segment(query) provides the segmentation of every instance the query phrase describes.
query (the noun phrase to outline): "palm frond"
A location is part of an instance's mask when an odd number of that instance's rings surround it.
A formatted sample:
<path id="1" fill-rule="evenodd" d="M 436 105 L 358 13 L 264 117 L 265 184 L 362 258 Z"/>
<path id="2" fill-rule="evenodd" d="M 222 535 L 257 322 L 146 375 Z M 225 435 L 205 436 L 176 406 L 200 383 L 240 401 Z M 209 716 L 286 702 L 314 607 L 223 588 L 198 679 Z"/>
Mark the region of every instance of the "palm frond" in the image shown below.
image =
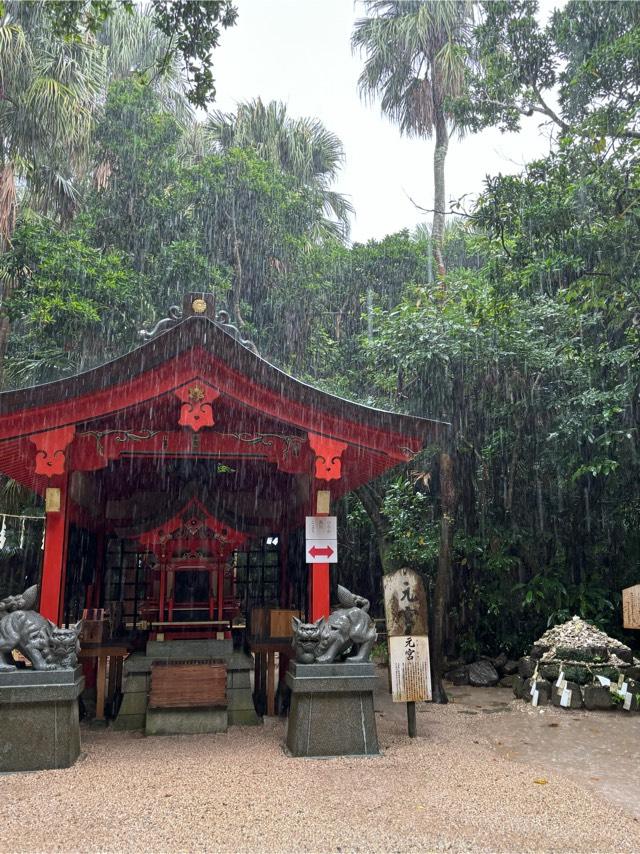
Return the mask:
<path id="1" fill-rule="evenodd" d="M 349 216 L 353 209 L 349 201 L 340 194 L 330 189 L 344 160 L 344 151 L 341 141 L 317 119 L 303 117 L 295 118 L 288 116 L 285 103 L 274 101 L 265 104 L 259 99 L 240 103 L 235 112 L 214 111 L 208 117 L 203 129 L 203 137 L 212 150 L 224 151 L 234 147 L 251 148 L 262 158 L 272 163 L 304 185 L 308 186 L 319 193 L 322 206 L 329 217 L 326 222 L 326 231 L 343 237 L 348 232 Z"/>
<path id="2" fill-rule="evenodd" d="M 172 49 L 171 39 L 156 28 L 150 6 L 128 8 L 119 5 L 108 18 L 98 34 L 98 41 L 106 50 L 108 76 L 110 80 L 123 80 L 135 74 L 147 80 L 167 110 L 172 113 L 186 130 L 194 123 L 194 110 L 187 98 L 187 83 L 180 63 Z"/>
<path id="3" fill-rule="evenodd" d="M 356 20 L 352 37 L 352 48 L 364 54 L 364 66 L 359 78 L 360 93 L 368 100 L 380 99 L 381 111 L 399 125 L 401 132 L 410 135 L 431 136 L 434 127 L 436 103 L 440 106 L 447 96 L 459 94 L 464 80 L 465 65 L 469 60 L 466 44 L 473 13 L 473 5 L 465 0 L 370 0 L 365 4 L 370 16 Z"/>

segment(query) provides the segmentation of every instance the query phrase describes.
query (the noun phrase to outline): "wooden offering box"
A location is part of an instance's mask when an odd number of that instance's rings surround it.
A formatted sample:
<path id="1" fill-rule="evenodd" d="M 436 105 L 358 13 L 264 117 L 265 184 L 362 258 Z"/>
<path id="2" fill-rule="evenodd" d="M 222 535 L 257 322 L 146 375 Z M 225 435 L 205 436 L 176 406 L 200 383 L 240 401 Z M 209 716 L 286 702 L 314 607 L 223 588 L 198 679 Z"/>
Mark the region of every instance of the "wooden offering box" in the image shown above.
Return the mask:
<path id="1" fill-rule="evenodd" d="M 227 684 L 227 670 L 224 662 L 206 661 L 174 662 L 161 661 L 152 663 L 151 690 L 149 700 L 149 709 L 199 708 L 225 708 L 227 704 L 226 688 Z"/>
<path id="2" fill-rule="evenodd" d="M 284 609 L 272 609 L 269 614 L 269 638 L 287 638 L 292 637 L 293 632 L 292 625 L 292 617 L 302 618 L 300 610 Z"/>
<path id="3" fill-rule="evenodd" d="M 108 617 L 103 608 L 96 608 L 92 609 L 84 609 L 82 617 L 82 628 L 80 638 L 81 645 L 101 644 L 107 641 L 110 635 L 110 625 Z"/>
<path id="4" fill-rule="evenodd" d="M 284 639 L 292 637 L 292 617 L 302 618 L 301 610 L 259 607 L 251 609 L 250 624 L 251 638 L 264 640 L 279 639 Z"/>

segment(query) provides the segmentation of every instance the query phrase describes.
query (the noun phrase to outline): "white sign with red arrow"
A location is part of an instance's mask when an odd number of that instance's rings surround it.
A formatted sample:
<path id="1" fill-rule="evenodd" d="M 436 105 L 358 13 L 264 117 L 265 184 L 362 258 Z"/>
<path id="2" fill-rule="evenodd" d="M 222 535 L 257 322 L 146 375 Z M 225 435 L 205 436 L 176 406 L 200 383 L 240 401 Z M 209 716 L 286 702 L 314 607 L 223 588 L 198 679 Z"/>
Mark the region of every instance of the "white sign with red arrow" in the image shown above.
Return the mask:
<path id="1" fill-rule="evenodd" d="M 312 564 L 337 563 L 338 548 L 337 543 L 337 521 L 335 516 L 306 517 L 306 562 Z"/>

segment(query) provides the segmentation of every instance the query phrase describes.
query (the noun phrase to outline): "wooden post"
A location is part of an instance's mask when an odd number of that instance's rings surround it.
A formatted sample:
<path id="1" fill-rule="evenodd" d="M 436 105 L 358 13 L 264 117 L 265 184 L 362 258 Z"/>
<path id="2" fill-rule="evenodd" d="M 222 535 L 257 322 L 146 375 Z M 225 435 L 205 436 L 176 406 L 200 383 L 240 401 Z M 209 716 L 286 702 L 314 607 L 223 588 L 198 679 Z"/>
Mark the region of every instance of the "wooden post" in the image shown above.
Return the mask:
<path id="1" fill-rule="evenodd" d="M 408 733 L 409 737 L 414 738 L 417 734 L 416 711 L 416 707 L 415 702 L 407 702 L 407 711 Z"/>
<path id="2" fill-rule="evenodd" d="M 105 721 L 105 695 L 106 679 L 107 655 L 98 655 L 96 689 L 96 721 Z"/>
<path id="3" fill-rule="evenodd" d="M 40 605 L 40 613 L 46 618 L 59 625 L 62 620 L 65 581 L 68 526 L 68 475 L 64 475 L 57 487 L 60 491 L 59 510 L 46 512 L 44 553 L 42 571 Z"/>
<path id="4" fill-rule="evenodd" d="M 267 716 L 275 716 L 275 650 L 270 650 L 266 652 L 267 660 Z"/>
<path id="5" fill-rule="evenodd" d="M 224 618 L 224 564 L 219 562 L 217 570 L 217 619 L 221 622 Z"/>
<path id="6" fill-rule="evenodd" d="M 166 589 L 166 570 L 164 566 L 160 565 L 159 593 L 158 612 L 158 621 L 160 622 L 164 621 Z"/>

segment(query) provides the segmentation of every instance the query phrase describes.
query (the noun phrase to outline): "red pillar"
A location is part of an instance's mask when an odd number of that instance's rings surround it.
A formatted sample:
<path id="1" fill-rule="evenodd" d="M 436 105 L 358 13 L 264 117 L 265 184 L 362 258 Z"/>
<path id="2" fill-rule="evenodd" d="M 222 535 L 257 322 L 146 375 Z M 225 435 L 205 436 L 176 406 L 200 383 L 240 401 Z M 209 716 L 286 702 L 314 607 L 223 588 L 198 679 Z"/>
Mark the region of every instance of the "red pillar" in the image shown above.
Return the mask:
<path id="1" fill-rule="evenodd" d="M 66 475 L 60 482 L 58 486 L 60 490 L 60 510 L 56 512 L 51 511 L 46 513 L 45 540 L 41 584 L 40 611 L 42 615 L 59 625 L 62 620 L 66 563 L 68 523 L 68 478 Z"/>
<path id="2" fill-rule="evenodd" d="M 330 564 L 326 563 L 309 564 L 310 598 L 310 618 L 313 622 L 323 617 L 328 618 L 330 613 Z M 328 512 L 318 512 L 318 505 L 317 486 L 312 491 L 312 515 L 327 516 Z"/>
<path id="3" fill-rule="evenodd" d="M 311 598 L 311 621 L 313 622 L 322 617 L 328 618 L 330 611 L 330 564 L 310 564 Z"/>
<path id="4" fill-rule="evenodd" d="M 324 492 L 327 498 L 329 491 L 329 481 L 340 479 L 342 475 L 342 455 L 347 447 L 346 443 L 324 436 L 309 432 L 308 437 L 309 445 L 315 455 L 314 466 L 314 478 L 311 489 L 311 513 L 320 516 L 329 515 L 330 508 L 327 502 L 320 506 L 318 502 L 319 498 L 318 492 Z M 310 594 L 310 604 L 311 618 L 313 622 L 323 616 L 328 618 L 330 611 L 330 586 L 329 563 L 325 564 L 311 564 L 309 576 L 311 589 Z M 327 485 L 320 487 L 321 481 Z"/>

